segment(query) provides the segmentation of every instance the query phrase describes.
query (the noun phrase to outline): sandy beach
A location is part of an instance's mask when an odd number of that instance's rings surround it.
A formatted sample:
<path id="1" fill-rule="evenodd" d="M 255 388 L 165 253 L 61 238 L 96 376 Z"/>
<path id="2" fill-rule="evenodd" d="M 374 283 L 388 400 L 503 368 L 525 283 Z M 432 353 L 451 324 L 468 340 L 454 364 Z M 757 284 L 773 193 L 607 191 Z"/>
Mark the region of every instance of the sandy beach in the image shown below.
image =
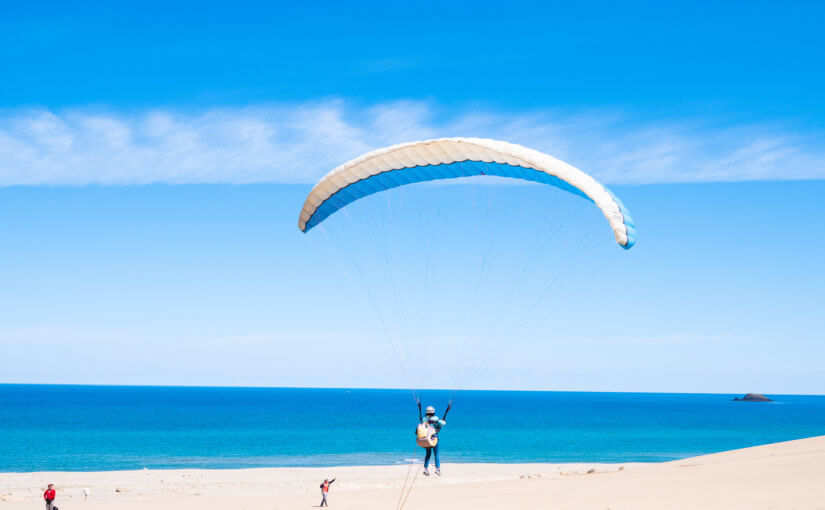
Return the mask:
<path id="1" fill-rule="evenodd" d="M 825 509 L 825 435 L 663 463 L 649 464 L 444 464 L 442 478 L 417 476 L 405 508 L 498 509 L 506 508 L 611 509 Z M 58 505 L 61 509 L 150 508 L 161 510 L 187 508 L 210 509 L 278 509 L 311 508 L 320 502 L 318 485 L 324 477 L 338 477 L 330 495 L 331 507 L 345 509 L 395 509 L 409 466 L 362 466 L 319 468 L 269 468 L 259 469 L 25 473 L 0 473 L 0 507 L 12 510 L 39 507 L 43 488 L 51 481 L 58 488 Z M 84 487 L 90 490 L 89 500 L 84 501 Z"/>

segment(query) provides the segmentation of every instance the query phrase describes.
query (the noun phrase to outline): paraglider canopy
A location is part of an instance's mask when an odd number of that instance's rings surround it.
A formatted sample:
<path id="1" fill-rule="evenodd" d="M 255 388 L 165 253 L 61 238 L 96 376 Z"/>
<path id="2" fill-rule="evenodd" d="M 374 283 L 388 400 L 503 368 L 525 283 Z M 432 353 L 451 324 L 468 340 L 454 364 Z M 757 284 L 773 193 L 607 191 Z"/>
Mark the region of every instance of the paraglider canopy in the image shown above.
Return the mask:
<path id="1" fill-rule="evenodd" d="M 577 303 L 570 297 L 609 262 L 600 249 L 606 245 L 616 252 L 601 219 L 606 217 L 616 242 L 626 250 L 636 243 L 635 225 L 623 203 L 596 179 L 569 164 L 535 150 L 502 141 L 478 138 L 444 138 L 394 145 L 366 153 L 333 169 L 312 188 L 301 210 L 298 225 L 313 246 L 354 285 L 377 316 L 375 335 L 384 336 L 396 355 L 423 421 L 419 388 L 447 387 L 450 404 L 459 388 L 469 388 L 510 345 L 527 337 L 556 346 L 557 324 L 549 321 Z M 574 322 L 575 313 L 562 318 Z M 612 290 L 596 297 L 613 296 Z M 435 181 L 450 181 L 435 185 L 426 184 Z"/>
<path id="2" fill-rule="evenodd" d="M 389 189 L 418 182 L 486 175 L 519 179 L 552 185 L 591 201 L 599 208 L 607 219 L 619 245 L 628 250 L 637 241 L 634 221 L 620 200 L 595 179 L 575 167 L 541 152 L 518 145 L 490 139 L 474 138 L 441 138 L 431 140 L 399 144 L 369 152 L 337 167 L 316 184 L 305 201 L 297 225 L 305 233 L 335 212 L 361 198 Z"/>

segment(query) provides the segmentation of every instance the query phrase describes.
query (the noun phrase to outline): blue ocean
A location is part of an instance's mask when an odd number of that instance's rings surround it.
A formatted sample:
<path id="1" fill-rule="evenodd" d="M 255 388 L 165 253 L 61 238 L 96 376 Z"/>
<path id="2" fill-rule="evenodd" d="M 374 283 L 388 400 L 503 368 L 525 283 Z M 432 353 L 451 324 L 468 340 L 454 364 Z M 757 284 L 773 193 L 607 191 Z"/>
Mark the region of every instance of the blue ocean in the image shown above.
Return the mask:
<path id="1" fill-rule="evenodd" d="M 142 387 L 31 385 L 0 385 L 0 472 L 69 470 L 74 471 L 181 468 L 232 468 L 282 466 L 363 465 L 403 463 L 417 453 L 413 432 L 419 415 L 409 390 L 256 388 Z M 776 403 L 732 402 L 733 395 L 551 392 L 460 391 L 440 435 L 442 462 L 656 462 L 773 442 L 825 434 L 825 396 L 774 396 Z M 449 392 L 423 391 L 422 400 L 443 412 Z"/>

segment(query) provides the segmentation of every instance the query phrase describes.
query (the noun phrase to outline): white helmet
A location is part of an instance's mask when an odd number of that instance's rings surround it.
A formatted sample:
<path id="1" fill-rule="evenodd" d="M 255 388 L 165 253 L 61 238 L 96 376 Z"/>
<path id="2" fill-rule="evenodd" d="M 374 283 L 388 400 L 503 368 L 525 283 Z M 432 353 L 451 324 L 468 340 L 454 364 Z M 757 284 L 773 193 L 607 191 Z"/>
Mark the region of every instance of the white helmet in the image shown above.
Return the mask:
<path id="1" fill-rule="evenodd" d="M 435 410 L 433 406 L 428 406 L 426 409 L 426 414 L 429 415 L 433 415 L 435 414 Z"/>

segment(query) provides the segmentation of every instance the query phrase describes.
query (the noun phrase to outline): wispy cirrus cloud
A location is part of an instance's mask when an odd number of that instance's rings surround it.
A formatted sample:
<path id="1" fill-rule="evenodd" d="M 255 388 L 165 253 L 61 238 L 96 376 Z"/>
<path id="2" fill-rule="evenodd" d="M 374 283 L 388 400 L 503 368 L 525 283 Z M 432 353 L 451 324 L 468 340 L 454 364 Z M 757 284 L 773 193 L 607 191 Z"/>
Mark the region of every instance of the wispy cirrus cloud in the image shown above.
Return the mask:
<path id="1" fill-rule="evenodd" d="M 821 133 L 801 134 L 786 126 L 721 124 L 709 121 L 645 120 L 610 111 L 509 113 L 479 108 L 448 112 L 428 102 L 400 101 L 359 108 L 340 100 L 313 103 L 220 108 L 191 112 L 156 109 L 136 112 L 86 109 L 55 111 L 36 109 L 0 111 L 0 185 L 115 185 L 161 183 L 203 183 L 312 182 L 342 162 L 369 150 L 399 142 L 445 136 L 476 136 L 503 139 L 541 150 L 575 165 L 608 183 L 706 182 L 760 180 L 825 179 L 825 136 Z"/>

